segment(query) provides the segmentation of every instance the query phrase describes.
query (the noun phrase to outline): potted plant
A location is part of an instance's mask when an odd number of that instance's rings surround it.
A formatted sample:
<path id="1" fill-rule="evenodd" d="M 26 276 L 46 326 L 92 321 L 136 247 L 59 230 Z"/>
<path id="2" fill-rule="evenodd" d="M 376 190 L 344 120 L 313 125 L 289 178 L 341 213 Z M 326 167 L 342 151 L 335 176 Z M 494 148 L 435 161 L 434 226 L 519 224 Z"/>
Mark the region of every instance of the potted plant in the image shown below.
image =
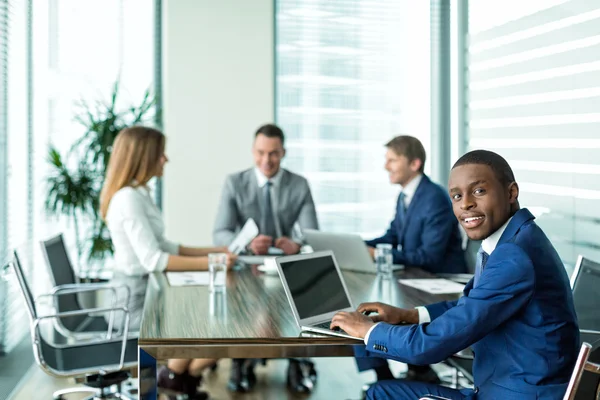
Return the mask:
<path id="1" fill-rule="evenodd" d="M 81 99 L 77 105 L 79 110 L 74 119 L 85 129 L 83 135 L 72 144 L 69 151 L 63 155 L 54 146 L 50 146 L 48 154 L 48 162 L 50 166 L 50 172 L 46 180 L 47 192 L 45 207 L 47 213 L 52 216 L 65 216 L 73 225 L 79 265 L 84 254 L 87 258 L 87 263 L 103 260 L 113 252 L 112 244 L 105 225 L 98 212 L 100 193 L 115 137 L 125 127 L 151 122 L 155 115 L 153 107 L 155 100 L 147 89 L 140 104 L 123 108 L 118 108 L 119 81 L 114 84 L 109 101 L 96 101 L 93 105 Z"/>

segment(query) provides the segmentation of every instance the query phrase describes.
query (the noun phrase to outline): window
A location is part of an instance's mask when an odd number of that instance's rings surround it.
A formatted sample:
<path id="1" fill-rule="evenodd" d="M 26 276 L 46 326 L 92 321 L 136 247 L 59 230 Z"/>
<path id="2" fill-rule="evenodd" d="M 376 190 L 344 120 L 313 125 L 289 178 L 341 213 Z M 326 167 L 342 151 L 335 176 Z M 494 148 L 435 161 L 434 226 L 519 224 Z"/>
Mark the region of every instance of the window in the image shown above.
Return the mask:
<path id="1" fill-rule="evenodd" d="M 359 233 L 367 237 L 383 234 L 394 214 L 398 187 L 389 184 L 384 165 L 385 143 L 397 135 L 408 134 L 419 137 L 427 150 L 429 143 L 430 123 L 429 2 L 354 0 L 276 0 L 276 120 L 287 136 L 285 167 L 303 175 L 309 180 L 317 208 L 318 216 L 323 230 Z"/>
<path id="2" fill-rule="evenodd" d="M 49 218 L 44 211 L 46 187 L 45 182 L 49 172 L 47 157 L 49 145 L 55 146 L 64 156 L 74 142 L 85 133 L 85 127 L 73 119 L 82 109 L 76 104 L 82 100 L 93 105 L 96 101 L 109 102 L 115 81 L 119 81 L 118 108 L 140 104 L 145 90 L 152 87 L 154 70 L 154 7 L 146 0 L 110 0 L 77 2 L 62 0 L 33 0 L 33 55 L 35 60 L 33 73 L 34 79 L 34 127 L 35 143 L 33 150 L 35 163 L 34 180 L 37 189 L 33 195 L 35 219 L 34 224 L 37 239 L 45 238 L 63 231 L 72 254 L 72 259 L 77 268 L 86 266 L 87 258 L 76 261 L 74 225 L 65 219 Z M 80 226 L 80 238 L 85 239 L 89 226 Z"/>
<path id="3" fill-rule="evenodd" d="M 82 99 L 90 103 L 107 98 L 116 79 L 120 79 L 122 104 L 139 103 L 145 90 L 152 86 L 154 71 L 154 8 L 145 0 L 87 0 L 83 2 L 66 0 L 31 0 L 32 21 L 28 21 L 28 1 L 22 0 L 0 1 L 0 147 L 0 259 L 3 263 L 11 251 L 16 248 L 20 250 L 32 279 L 31 284 L 36 295 L 48 287 L 47 273 L 39 253 L 37 242 L 59 232 L 63 231 L 73 251 L 73 226 L 62 219 L 48 218 L 43 206 L 46 198 L 46 180 L 49 169 L 47 161 L 49 144 L 53 143 L 62 153 L 66 152 L 74 141 L 85 133 L 85 129 L 74 121 L 77 101 Z M 0 270 L 0 352 L 7 351 L 19 341 L 27 330 L 27 323 L 19 296 L 15 289 L 5 287 L 6 278 Z"/>
<path id="4" fill-rule="evenodd" d="M 600 261 L 600 182 L 599 141 L 600 117 L 598 105 L 600 101 L 600 47 L 598 40 L 600 21 L 600 3 L 591 1 L 540 0 L 523 2 L 514 0 L 509 2 L 471 1 L 469 13 L 469 80 L 468 105 L 470 148 L 487 148 L 504 156 L 513 168 L 520 187 L 520 203 L 536 214 L 538 223 L 550 238 L 566 265 L 574 265 L 578 254 Z"/>

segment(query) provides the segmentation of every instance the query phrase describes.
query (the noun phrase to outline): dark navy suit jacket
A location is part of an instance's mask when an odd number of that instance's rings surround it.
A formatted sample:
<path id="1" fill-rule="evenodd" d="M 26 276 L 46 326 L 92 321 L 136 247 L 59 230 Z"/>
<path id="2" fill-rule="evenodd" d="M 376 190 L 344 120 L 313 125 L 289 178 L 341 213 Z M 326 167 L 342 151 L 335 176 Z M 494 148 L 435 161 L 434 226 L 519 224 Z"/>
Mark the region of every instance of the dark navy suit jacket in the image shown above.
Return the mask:
<path id="1" fill-rule="evenodd" d="M 395 217 L 386 233 L 382 237 L 365 242 L 369 246 L 375 247 L 378 243 L 388 243 L 393 245 L 393 263 L 419 267 L 433 273 L 461 273 L 467 270 L 463 251 L 461 245 L 461 239 L 457 220 L 453 213 L 449 195 L 438 185 L 432 182 L 427 176 L 423 175 L 403 219 L 399 209 L 401 205 L 398 199 Z M 402 250 L 397 249 L 398 244 L 402 246 Z"/>
<path id="2" fill-rule="evenodd" d="M 480 389 L 476 399 L 548 399 L 557 400 L 563 397 L 578 353 L 579 333 L 569 281 L 562 262 L 549 240 L 533 220 L 533 215 L 525 208 L 514 215 L 489 258 L 475 288 L 472 280 L 466 285 L 463 295 L 458 301 L 437 303 L 427 306 L 432 322 L 424 325 L 398 326 L 381 323 L 371 332 L 366 349 L 370 355 L 375 355 L 415 364 L 429 364 L 436 363 L 469 346 L 473 347 L 475 357 L 473 369 L 475 385 Z"/>

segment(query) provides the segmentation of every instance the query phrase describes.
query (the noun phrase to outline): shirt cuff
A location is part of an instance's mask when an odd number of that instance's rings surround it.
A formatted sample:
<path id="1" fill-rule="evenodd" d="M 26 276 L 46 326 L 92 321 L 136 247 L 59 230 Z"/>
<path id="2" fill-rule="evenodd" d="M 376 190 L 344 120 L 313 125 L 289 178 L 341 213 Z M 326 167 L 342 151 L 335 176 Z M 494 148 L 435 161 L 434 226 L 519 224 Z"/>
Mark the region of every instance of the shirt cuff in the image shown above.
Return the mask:
<path id="1" fill-rule="evenodd" d="M 380 323 L 378 322 L 377 322 L 369 329 L 364 338 L 364 342 L 366 346 L 368 343 L 369 338 L 371 333 L 375 327 Z"/>
<path id="2" fill-rule="evenodd" d="M 168 265 L 169 254 L 165 252 L 161 252 L 161 253 L 158 259 L 154 272 L 161 272 L 165 271 Z"/>
<path id="3" fill-rule="evenodd" d="M 414 307 L 417 309 L 419 317 L 419 324 L 431 323 L 431 318 L 429 313 L 426 307 L 420 306 L 418 307 Z"/>
<path id="4" fill-rule="evenodd" d="M 161 249 L 169 254 L 174 255 L 179 255 L 179 251 L 180 245 L 176 243 L 171 242 L 167 240 L 163 240 L 162 243 Z"/>

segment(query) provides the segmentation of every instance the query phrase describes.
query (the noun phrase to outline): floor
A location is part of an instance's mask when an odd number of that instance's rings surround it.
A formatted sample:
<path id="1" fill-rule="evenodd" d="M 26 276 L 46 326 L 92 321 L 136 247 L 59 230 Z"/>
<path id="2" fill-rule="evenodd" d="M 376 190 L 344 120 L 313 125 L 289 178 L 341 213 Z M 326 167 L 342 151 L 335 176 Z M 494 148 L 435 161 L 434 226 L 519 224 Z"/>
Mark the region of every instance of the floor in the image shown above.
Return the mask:
<path id="1" fill-rule="evenodd" d="M 361 398 L 361 389 L 364 383 L 372 382 L 375 378 L 375 374 L 370 371 L 359 374 L 352 359 L 346 358 L 321 358 L 312 360 L 316 362 L 319 379 L 313 394 L 300 396 L 289 393 L 286 388 L 286 374 L 288 361 L 284 360 L 270 360 L 265 367 L 259 365 L 256 369 L 258 380 L 255 390 L 249 394 L 238 394 L 227 392 L 226 385 L 229 375 L 230 360 L 220 360 L 217 370 L 206 374 L 203 388 L 211 394 L 211 399 L 245 399 L 249 400 L 278 399 L 327 399 L 331 398 L 352 400 Z M 41 371 L 37 365 L 33 365 L 23 379 L 11 400 L 52 399 L 52 393 L 56 390 L 73 386 L 73 380 L 52 378 Z M 392 371 L 397 375 L 406 370 L 404 365 L 399 363 L 391 362 Z M 69 399 L 83 399 L 86 395 L 70 395 Z"/>
<path id="2" fill-rule="evenodd" d="M 27 372 L 34 361 L 30 338 L 28 336 L 6 355 L 0 356 L 0 400 L 8 398 L 20 381 L 23 376 Z"/>

